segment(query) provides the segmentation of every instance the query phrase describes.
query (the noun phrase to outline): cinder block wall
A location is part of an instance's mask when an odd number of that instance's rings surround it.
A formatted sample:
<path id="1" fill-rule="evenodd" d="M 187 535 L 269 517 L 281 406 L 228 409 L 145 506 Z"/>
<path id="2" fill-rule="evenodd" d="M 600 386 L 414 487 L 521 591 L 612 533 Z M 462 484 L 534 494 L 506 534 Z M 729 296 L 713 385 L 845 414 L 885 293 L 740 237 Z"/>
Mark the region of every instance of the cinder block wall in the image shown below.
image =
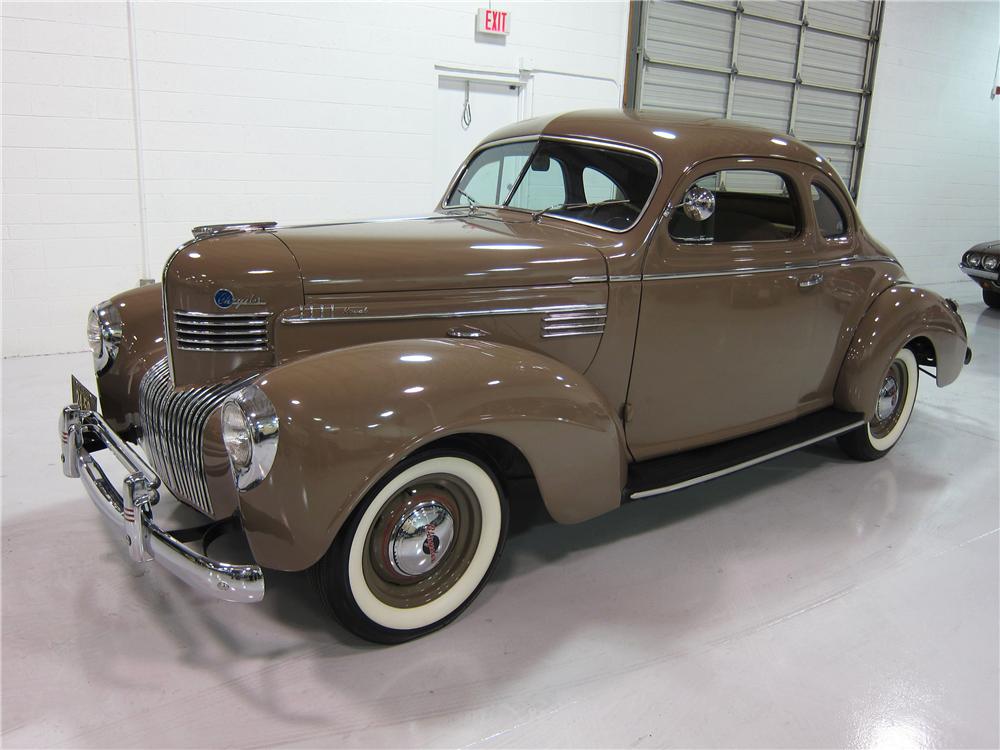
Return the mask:
<path id="1" fill-rule="evenodd" d="M 957 266 L 963 251 L 977 242 L 1000 239 L 1000 97 L 989 99 L 996 69 L 1000 28 L 1000 2 L 914 2 L 891 0 L 887 2 L 875 81 L 872 109 L 858 204 L 866 226 L 898 255 L 913 280 L 930 286 L 964 279 Z"/>
<path id="2" fill-rule="evenodd" d="M 622 1 L 600 3 L 508 3 L 512 28 L 506 40 L 476 38 L 475 15 L 480 3 L 245 3 L 229 4 L 136 2 L 132 7 L 142 150 L 137 152 L 127 3 L 3 3 L 3 350 L 4 356 L 82 350 L 86 311 L 95 302 L 136 284 L 142 274 L 157 278 L 170 251 L 198 224 L 268 219 L 290 222 L 423 213 L 439 198 L 433 161 L 438 65 L 455 65 L 518 73 L 523 65 L 557 73 L 536 73 L 522 95 L 524 114 L 594 105 L 619 106 L 624 69 L 628 6 Z M 145 212 L 140 211 L 137 156 L 143 165 Z"/>

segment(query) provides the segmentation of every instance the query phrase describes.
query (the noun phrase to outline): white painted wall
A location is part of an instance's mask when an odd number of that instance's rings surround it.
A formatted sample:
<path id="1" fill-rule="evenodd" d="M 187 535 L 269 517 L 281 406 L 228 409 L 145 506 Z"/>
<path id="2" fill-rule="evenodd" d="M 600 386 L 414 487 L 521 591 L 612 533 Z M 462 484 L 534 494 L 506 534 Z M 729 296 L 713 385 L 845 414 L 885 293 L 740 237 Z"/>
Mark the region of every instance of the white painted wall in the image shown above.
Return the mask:
<path id="1" fill-rule="evenodd" d="M 965 279 L 957 267 L 962 252 L 975 243 L 1000 237 L 1000 97 L 990 100 L 1000 39 L 1000 2 L 921 2 L 889 0 L 886 7 L 858 205 L 865 225 L 899 256 L 913 281 L 930 285 Z"/>
<path id="2" fill-rule="evenodd" d="M 521 84 L 518 105 L 521 116 L 589 106 L 620 105 L 628 11 L 624 0 L 572 4 L 508 2 L 512 33 L 504 40 L 477 38 L 474 32 L 476 8 L 483 3 L 137 3 L 133 5 L 139 120 L 134 120 L 128 16 L 126 2 L 86 3 L 3 2 L 3 354 L 18 355 L 82 349 L 85 314 L 93 303 L 136 284 L 141 275 L 157 277 L 169 252 L 198 224 L 245 220 L 310 221 L 428 211 L 439 199 L 441 176 L 434 163 L 435 138 L 461 137 L 459 99 L 440 83 L 440 66 L 473 68 L 502 79 L 504 72 Z M 482 133 L 506 123 L 487 121 L 505 111 L 473 98 L 474 127 Z M 138 165 L 142 164 L 145 215 L 140 211 Z"/>

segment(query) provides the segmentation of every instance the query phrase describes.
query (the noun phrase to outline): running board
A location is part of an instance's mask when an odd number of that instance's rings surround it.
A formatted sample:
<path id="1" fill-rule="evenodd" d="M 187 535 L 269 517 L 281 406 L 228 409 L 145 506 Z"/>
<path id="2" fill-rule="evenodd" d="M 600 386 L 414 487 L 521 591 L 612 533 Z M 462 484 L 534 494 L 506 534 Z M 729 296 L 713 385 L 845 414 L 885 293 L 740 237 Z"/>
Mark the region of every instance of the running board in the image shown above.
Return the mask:
<path id="1" fill-rule="evenodd" d="M 630 465 L 627 484 L 624 494 L 625 500 L 634 500 L 678 490 L 726 475 L 849 431 L 866 423 L 861 413 L 849 413 L 830 408 L 805 416 L 786 424 L 736 439 Z"/>

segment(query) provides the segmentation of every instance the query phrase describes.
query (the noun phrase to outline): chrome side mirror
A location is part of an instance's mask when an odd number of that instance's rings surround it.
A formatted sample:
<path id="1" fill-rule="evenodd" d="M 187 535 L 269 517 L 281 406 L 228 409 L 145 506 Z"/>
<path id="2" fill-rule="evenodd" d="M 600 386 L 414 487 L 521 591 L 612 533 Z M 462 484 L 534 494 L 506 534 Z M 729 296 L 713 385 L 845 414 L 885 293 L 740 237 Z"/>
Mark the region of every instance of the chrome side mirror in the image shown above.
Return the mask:
<path id="1" fill-rule="evenodd" d="M 696 186 L 692 186 L 686 193 L 681 204 L 686 216 L 692 220 L 698 222 L 705 221 L 714 214 L 716 206 L 716 198 L 714 193 L 708 189 Z"/>

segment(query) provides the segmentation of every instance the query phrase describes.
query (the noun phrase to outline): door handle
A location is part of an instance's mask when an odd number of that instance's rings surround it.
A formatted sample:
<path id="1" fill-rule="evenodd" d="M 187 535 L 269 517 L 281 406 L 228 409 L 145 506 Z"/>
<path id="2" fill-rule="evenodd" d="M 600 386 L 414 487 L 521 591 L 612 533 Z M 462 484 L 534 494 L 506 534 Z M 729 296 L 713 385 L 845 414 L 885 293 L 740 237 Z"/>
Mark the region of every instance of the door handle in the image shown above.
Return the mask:
<path id="1" fill-rule="evenodd" d="M 810 288 L 819 285 L 825 279 L 822 273 L 814 273 L 806 279 L 799 282 L 799 288 Z"/>

